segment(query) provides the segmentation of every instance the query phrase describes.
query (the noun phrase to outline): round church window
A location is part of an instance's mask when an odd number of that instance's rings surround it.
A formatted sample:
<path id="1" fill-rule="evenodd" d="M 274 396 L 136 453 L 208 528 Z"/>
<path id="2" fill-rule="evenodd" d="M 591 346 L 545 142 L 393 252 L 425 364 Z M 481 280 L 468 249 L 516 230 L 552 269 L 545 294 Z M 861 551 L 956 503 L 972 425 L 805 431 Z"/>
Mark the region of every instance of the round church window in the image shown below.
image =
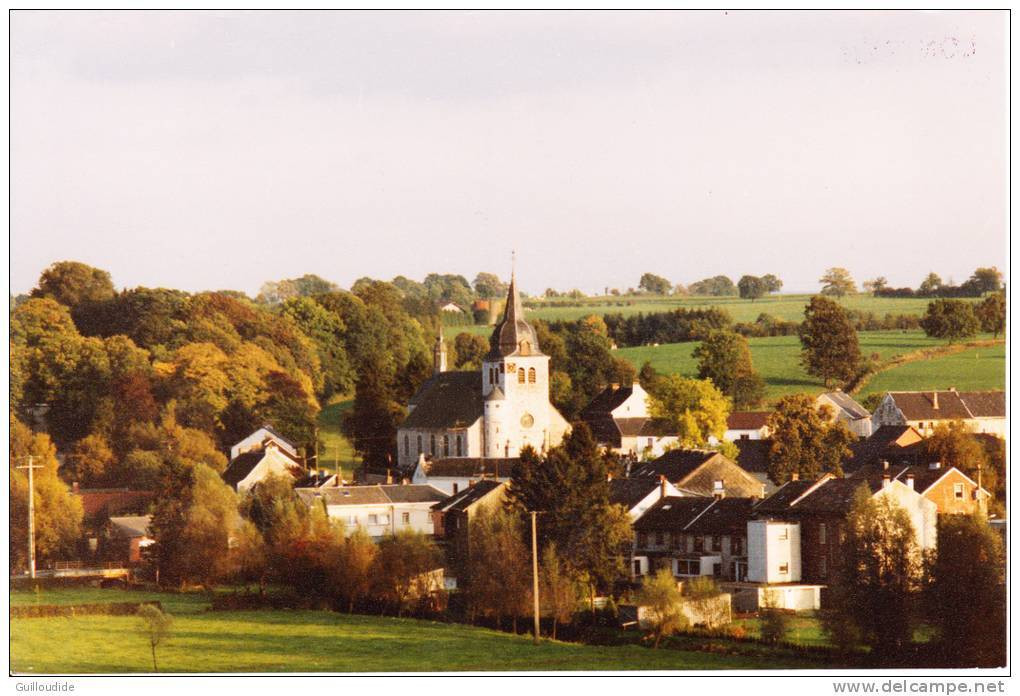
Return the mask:
<path id="1" fill-rule="evenodd" d="M 534 423 L 534 418 L 530 414 L 526 413 L 521 417 L 521 425 L 526 428 L 532 427 Z"/>

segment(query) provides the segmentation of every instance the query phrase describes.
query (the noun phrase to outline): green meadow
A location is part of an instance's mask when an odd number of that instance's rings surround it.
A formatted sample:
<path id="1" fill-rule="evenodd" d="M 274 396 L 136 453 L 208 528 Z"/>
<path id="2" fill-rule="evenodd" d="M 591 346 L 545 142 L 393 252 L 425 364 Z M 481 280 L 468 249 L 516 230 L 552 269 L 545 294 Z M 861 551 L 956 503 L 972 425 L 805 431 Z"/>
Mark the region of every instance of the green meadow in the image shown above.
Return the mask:
<path id="1" fill-rule="evenodd" d="M 861 395 L 894 391 L 925 390 L 944 389 L 951 386 L 961 390 L 978 390 L 1005 389 L 1005 374 L 1006 362 L 1005 345 L 1001 343 L 992 346 L 971 348 L 952 354 L 900 365 L 878 373 L 861 388 Z"/>
<path id="2" fill-rule="evenodd" d="M 264 611 L 210 612 L 204 595 L 144 593 L 131 591 L 90 589 L 11 592 L 11 604 L 159 600 L 175 618 L 170 638 L 156 653 L 160 672 L 409 672 L 432 671 L 685 670 L 780 669 L 817 668 L 820 664 L 782 654 L 735 655 L 672 649 L 655 650 L 637 645 L 593 646 L 544 640 L 536 647 L 527 635 L 514 635 L 471 626 L 387 617 L 342 614 L 326 611 Z M 139 629 L 139 619 L 131 616 L 86 616 L 74 617 L 15 619 L 10 621 L 10 657 L 13 674 L 141 673 L 153 670 L 148 642 Z"/>
<path id="3" fill-rule="evenodd" d="M 322 409 L 318 415 L 319 455 L 319 467 L 335 471 L 338 465 L 349 481 L 352 473 L 359 465 L 359 460 L 350 441 L 342 434 L 340 425 L 343 414 L 353 406 L 353 397 L 336 395 Z"/>

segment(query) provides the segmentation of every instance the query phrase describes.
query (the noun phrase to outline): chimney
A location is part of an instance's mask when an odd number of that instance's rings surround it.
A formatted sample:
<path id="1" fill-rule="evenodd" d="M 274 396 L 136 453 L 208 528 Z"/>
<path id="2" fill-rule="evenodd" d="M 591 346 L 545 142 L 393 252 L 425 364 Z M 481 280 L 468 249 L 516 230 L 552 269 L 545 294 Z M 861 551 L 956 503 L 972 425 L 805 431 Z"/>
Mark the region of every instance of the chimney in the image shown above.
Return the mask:
<path id="1" fill-rule="evenodd" d="M 725 494 L 724 481 L 721 479 L 713 481 L 713 496 L 716 500 L 724 498 Z"/>
<path id="2" fill-rule="evenodd" d="M 912 490 L 914 490 L 915 481 L 915 477 L 913 473 L 908 473 L 906 477 L 906 485 Z"/>
<path id="3" fill-rule="evenodd" d="M 792 472 L 790 478 L 791 481 L 798 481 L 799 479 L 799 472 Z"/>
<path id="4" fill-rule="evenodd" d="M 408 478 L 404 477 L 401 480 L 401 485 L 407 486 L 410 482 Z"/>
<path id="5" fill-rule="evenodd" d="M 886 472 L 889 468 L 889 461 L 887 460 L 882 460 L 882 469 Z"/>
<path id="6" fill-rule="evenodd" d="M 882 477 L 882 489 L 888 488 L 891 482 L 891 478 L 889 474 L 885 473 Z"/>
<path id="7" fill-rule="evenodd" d="M 392 471 L 391 469 L 387 469 L 386 480 L 386 484 L 390 486 L 393 482 L 393 478 Z"/>
<path id="8" fill-rule="evenodd" d="M 474 486 L 476 482 L 474 479 L 469 479 L 468 486 L 470 488 Z"/>
<path id="9" fill-rule="evenodd" d="M 939 409 L 938 400 L 938 393 L 937 391 L 933 391 L 933 407 L 934 411 Z"/>
<path id="10" fill-rule="evenodd" d="M 665 475 L 660 475 L 660 499 L 666 497 L 667 484 L 667 480 Z"/>
<path id="11" fill-rule="evenodd" d="M 934 461 L 929 464 L 929 469 L 933 470 L 937 470 L 941 468 L 941 462 L 939 461 Z"/>

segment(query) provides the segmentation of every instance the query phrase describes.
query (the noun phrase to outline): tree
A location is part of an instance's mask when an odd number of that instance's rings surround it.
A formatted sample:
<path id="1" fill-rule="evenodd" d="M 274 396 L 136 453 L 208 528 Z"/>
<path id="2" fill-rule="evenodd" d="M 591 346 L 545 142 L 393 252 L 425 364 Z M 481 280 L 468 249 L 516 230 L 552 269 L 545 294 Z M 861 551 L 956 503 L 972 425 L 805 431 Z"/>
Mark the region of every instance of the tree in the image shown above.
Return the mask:
<path id="1" fill-rule="evenodd" d="M 914 610 L 921 574 L 920 554 L 908 513 L 888 495 L 874 496 L 863 482 L 854 495 L 845 523 L 845 539 L 840 546 L 840 559 L 830 590 L 830 609 L 823 617 L 824 626 L 843 640 L 851 640 L 855 637 L 871 647 L 873 654 L 883 658 L 895 658 L 910 642 L 915 619 Z"/>
<path id="2" fill-rule="evenodd" d="M 943 282 L 940 276 L 934 272 L 930 272 L 922 282 L 918 288 L 918 294 L 925 296 L 932 296 L 937 294 L 938 290 L 943 286 Z"/>
<path id="3" fill-rule="evenodd" d="M 707 338 L 696 347 L 692 354 L 698 361 L 698 377 L 702 379 L 710 379 L 717 388 L 733 400 L 735 408 L 753 407 L 759 403 L 764 394 L 764 383 L 753 368 L 751 356 L 746 338 L 731 331 L 718 330 L 710 333 Z"/>
<path id="4" fill-rule="evenodd" d="M 782 289 L 783 281 L 773 274 L 767 274 L 761 277 L 761 279 L 765 286 L 766 293 L 774 293 L 778 292 Z"/>
<path id="5" fill-rule="evenodd" d="M 506 296 L 508 285 L 502 282 L 497 275 L 491 273 L 479 272 L 475 277 L 473 285 L 475 293 L 482 298 L 500 298 Z"/>
<path id="6" fill-rule="evenodd" d="M 512 617 L 514 634 L 517 632 L 517 620 L 519 616 L 526 614 L 531 606 L 531 580 L 530 553 L 523 538 L 521 520 L 502 509 L 492 510 L 484 509 L 470 521 L 470 548 L 467 594 L 474 612 L 494 617 L 498 625 L 503 617 Z"/>
<path id="7" fill-rule="evenodd" d="M 652 418 L 659 420 L 678 435 L 679 446 L 689 448 L 705 447 L 712 436 L 721 440 L 726 429 L 728 416 L 731 409 L 731 402 L 711 381 L 686 378 L 672 374 L 659 379 L 655 394 L 649 394 L 649 412 Z"/>
<path id="8" fill-rule="evenodd" d="M 346 601 L 349 614 L 357 606 L 371 596 L 374 569 L 379 551 L 378 547 L 364 529 L 359 526 L 347 537 L 341 553 L 339 569 L 339 590 L 341 599 Z"/>
<path id="9" fill-rule="evenodd" d="M 114 454 L 103 435 L 91 434 L 76 443 L 68 456 L 69 464 L 69 473 L 73 480 L 81 483 L 86 486 L 98 486 L 105 482 L 113 471 L 115 460 Z"/>
<path id="10" fill-rule="evenodd" d="M 277 282 L 267 282 L 260 288 L 260 292 L 255 301 L 264 304 L 275 305 L 297 297 L 311 296 L 335 291 L 339 288 L 333 283 L 313 274 L 307 274 L 299 278 L 282 280 Z"/>
<path id="11" fill-rule="evenodd" d="M 672 288 L 672 283 L 667 279 L 652 273 L 645 273 L 641 276 L 638 288 L 650 294 L 663 295 L 668 295 Z"/>
<path id="12" fill-rule="evenodd" d="M 886 277 L 878 277 L 871 280 L 865 281 L 863 285 L 866 292 L 869 292 L 876 296 L 889 286 Z"/>
<path id="13" fill-rule="evenodd" d="M 1002 273 L 994 266 L 989 268 L 980 268 L 976 269 L 970 278 L 965 282 L 965 286 L 971 287 L 979 295 L 989 292 L 996 292 L 1002 289 Z"/>
<path id="14" fill-rule="evenodd" d="M 856 439 L 845 425 L 831 419 L 831 410 L 826 406 L 818 409 L 811 395 L 799 394 L 784 397 L 776 404 L 775 411 L 769 416 L 768 427 L 771 432 L 767 461 L 769 479 L 778 484 L 785 483 L 794 474 L 807 479 L 813 479 L 824 473 L 832 473 L 838 476 L 842 475 L 841 463 L 853 454 L 849 446 Z"/>
<path id="15" fill-rule="evenodd" d="M 856 330 L 846 311 L 837 302 L 815 295 L 805 309 L 805 319 L 801 324 L 798 331 L 802 347 L 801 362 L 809 374 L 822 378 L 827 386 L 837 383 L 846 384 L 856 376 L 862 361 Z"/>
<path id="16" fill-rule="evenodd" d="M 945 515 L 939 518 L 937 551 L 929 572 L 930 585 L 926 594 L 927 614 L 938 629 L 938 641 L 942 648 L 942 659 L 955 667 L 996 667 L 1005 665 L 1006 627 L 1006 604 L 1004 555 L 1001 541 L 983 516 Z"/>
<path id="17" fill-rule="evenodd" d="M 154 672 L 158 672 L 156 653 L 157 647 L 164 643 L 170 634 L 174 617 L 152 604 L 141 604 L 136 611 L 139 618 L 139 630 L 146 638 L 150 646 Z"/>
<path id="18" fill-rule="evenodd" d="M 484 337 L 461 332 L 454 337 L 454 366 L 458 369 L 480 369 L 482 360 L 489 350 L 489 343 Z"/>
<path id="19" fill-rule="evenodd" d="M 711 278 L 707 278 L 696 282 L 688 286 L 688 290 L 691 295 L 714 296 L 732 296 L 738 294 L 738 290 L 731 279 L 723 275 L 719 275 Z"/>
<path id="20" fill-rule="evenodd" d="M 954 467 L 975 481 L 980 480 L 982 486 L 988 490 L 995 490 L 997 486 L 997 473 L 991 465 L 986 450 L 962 422 L 955 421 L 948 424 L 940 423 L 923 443 L 924 450 L 929 459 L 940 462 L 945 469 Z"/>
<path id="21" fill-rule="evenodd" d="M 399 401 L 392 382 L 384 367 L 377 365 L 361 369 L 358 379 L 353 406 L 343 417 L 342 426 L 344 434 L 352 440 L 355 449 L 361 456 L 365 464 L 378 469 L 392 466 L 395 459 L 396 427 L 405 415 L 405 409 Z"/>
<path id="22" fill-rule="evenodd" d="M 949 300 L 943 299 L 929 303 L 925 316 L 920 320 L 921 327 L 929 337 L 946 339 L 951 343 L 957 340 L 974 336 L 980 328 L 980 323 L 975 313 L 971 303 L 961 300 Z"/>
<path id="23" fill-rule="evenodd" d="M 763 603 L 759 610 L 760 630 L 760 637 L 764 642 L 774 645 L 784 641 L 790 629 L 790 617 L 788 613 L 777 606 L 778 600 L 776 590 L 770 590 L 766 588 L 763 594 Z"/>
<path id="24" fill-rule="evenodd" d="M 986 297 L 975 309 L 975 314 L 980 322 L 982 331 L 993 333 L 995 338 L 1005 330 L 1006 316 L 1006 300 L 1004 292 L 997 292 Z"/>
<path id="25" fill-rule="evenodd" d="M 434 585 L 431 573 L 442 565 L 440 554 L 435 546 L 424 534 L 410 530 L 402 530 L 381 540 L 374 574 L 377 596 L 395 608 L 399 617 L 417 601 L 421 601 L 442 588 Z"/>
<path id="26" fill-rule="evenodd" d="M 566 566 L 560 558 L 554 542 L 550 542 L 542 552 L 539 570 L 540 592 L 540 601 L 543 613 L 551 617 L 553 622 L 551 637 L 554 641 L 557 636 L 557 624 L 570 622 L 577 607 L 578 597 L 576 580 L 571 577 Z"/>
<path id="27" fill-rule="evenodd" d="M 856 286 L 849 272 L 845 268 L 837 267 L 833 267 L 828 269 L 819 282 L 824 284 L 820 294 L 828 296 L 842 297 L 848 294 L 853 294 L 857 292 Z"/>
<path id="28" fill-rule="evenodd" d="M 668 568 L 661 568 L 652 576 L 645 578 L 636 598 L 637 605 L 646 609 L 646 616 L 651 628 L 651 634 L 654 638 L 653 648 L 657 649 L 663 637 L 673 634 L 687 625 L 687 620 L 682 609 L 683 600 L 676 580 Z"/>
<path id="29" fill-rule="evenodd" d="M 737 283 L 741 298 L 754 300 L 764 295 L 769 291 L 767 283 L 761 278 L 749 275 L 743 275 Z"/>
<path id="30" fill-rule="evenodd" d="M 111 299 L 116 293 L 108 272 L 75 261 L 64 261 L 52 264 L 41 274 L 37 288 L 31 292 L 31 297 L 51 298 L 72 309 L 83 304 L 96 303 Z"/>
<path id="31" fill-rule="evenodd" d="M 324 380 L 320 395 L 324 400 L 336 393 L 344 394 L 350 391 L 354 385 L 354 372 L 344 344 L 347 327 L 339 316 L 308 297 L 299 297 L 288 300 L 282 304 L 280 310 L 283 315 L 289 317 L 314 344 L 318 354 Z"/>

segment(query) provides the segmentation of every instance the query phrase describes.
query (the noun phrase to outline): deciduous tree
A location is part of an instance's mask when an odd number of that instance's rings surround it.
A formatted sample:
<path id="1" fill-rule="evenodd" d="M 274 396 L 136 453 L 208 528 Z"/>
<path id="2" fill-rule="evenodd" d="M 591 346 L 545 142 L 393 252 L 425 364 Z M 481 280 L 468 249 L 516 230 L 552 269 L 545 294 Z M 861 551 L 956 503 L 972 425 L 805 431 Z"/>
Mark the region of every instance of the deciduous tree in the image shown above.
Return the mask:
<path id="1" fill-rule="evenodd" d="M 659 379 L 654 395 L 649 394 L 649 412 L 652 417 L 660 421 L 679 436 L 679 446 L 691 448 L 704 447 L 712 436 L 721 440 L 726 429 L 727 419 L 731 409 L 731 401 L 708 380 L 691 379 L 672 374 Z"/>
<path id="2" fill-rule="evenodd" d="M 686 626 L 688 622 L 682 610 L 683 599 L 676 580 L 669 569 L 663 567 L 653 575 L 645 578 L 636 598 L 638 605 L 645 608 L 646 616 L 651 628 L 651 634 L 654 638 L 653 648 L 658 648 L 663 637 L 671 635 Z"/>
<path id="3" fill-rule="evenodd" d="M 857 292 L 856 286 L 848 270 L 840 267 L 832 267 L 827 270 L 819 282 L 823 284 L 821 294 L 828 296 L 842 297 L 848 294 L 853 294 Z"/>
<path id="4" fill-rule="evenodd" d="M 952 343 L 957 340 L 974 336 L 980 328 L 980 323 L 971 304 L 961 300 L 937 300 L 929 303 L 925 316 L 921 320 L 921 326 L 929 337 L 945 339 Z"/>
<path id="5" fill-rule="evenodd" d="M 847 383 L 857 375 L 862 359 L 856 330 L 846 311 L 835 302 L 824 297 L 814 296 L 805 309 L 805 320 L 800 324 L 799 335 L 802 347 L 801 362 L 809 374 L 822 378 L 827 386 Z"/>
<path id="6" fill-rule="evenodd" d="M 826 405 L 817 409 L 814 400 L 810 395 L 800 394 L 783 397 L 776 405 L 775 410 L 768 419 L 768 426 L 771 432 L 768 454 L 768 473 L 771 480 L 778 484 L 788 481 L 794 472 L 803 478 L 814 478 L 824 473 L 842 474 L 841 462 L 852 455 L 849 445 L 856 439 L 843 423 L 830 420 L 831 412 Z"/>
<path id="7" fill-rule="evenodd" d="M 989 295 L 977 306 L 975 312 L 977 317 L 980 322 L 982 331 L 993 333 L 995 338 L 1005 330 L 1006 316 L 1006 300 L 1004 291 Z"/>
<path id="8" fill-rule="evenodd" d="M 757 405 L 764 396 L 764 383 L 753 367 L 750 351 L 745 337 L 730 331 L 714 331 L 693 350 L 693 357 L 698 360 L 698 377 L 702 379 L 710 379 L 717 388 L 732 399 L 735 408 L 742 409 Z"/>
<path id="9" fill-rule="evenodd" d="M 763 279 L 756 276 L 745 275 L 740 278 L 737 284 L 741 298 L 755 300 L 769 292 L 767 283 Z"/>
<path id="10" fill-rule="evenodd" d="M 645 273 L 641 276 L 638 288 L 650 294 L 664 295 L 668 295 L 672 287 L 672 283 L 667 279 L 652 273 Z"/>

